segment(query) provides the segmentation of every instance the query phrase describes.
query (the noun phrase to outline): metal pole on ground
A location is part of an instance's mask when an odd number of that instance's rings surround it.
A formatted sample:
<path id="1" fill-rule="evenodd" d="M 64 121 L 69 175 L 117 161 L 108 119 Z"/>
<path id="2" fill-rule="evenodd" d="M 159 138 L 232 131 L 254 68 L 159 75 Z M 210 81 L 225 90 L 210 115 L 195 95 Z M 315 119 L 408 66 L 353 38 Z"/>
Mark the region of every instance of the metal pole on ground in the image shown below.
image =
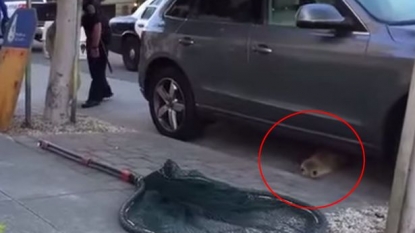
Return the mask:
<path id="1" fill-rule="evenodd" d="M 73 80 L 72 91 L 71 89 L 72 94 L 71 111 L 70 120 L 72 123 L 76 123 L 77 98 L 78 85 L 79 65 L 79 59 L 80 37 L 80 26 L 81 10 L 82 0 L 76 0 L 77 7 L 76 26 L 76 32 L 75 49 L 75 53 L 73 65 Z"/>
<path id="2" fill-rule="evenodd" d="M 25 123 L 26 127 L 31 127 L 31 53 L 32 48 L 30 48 L 28 61 L 29 61 L 26 66 L 25 75 Z M 26 0 L 26 4 L 27 8 L 32 8 L 32 0 Z"/>
<path id="3" fill-rule="evenodd" d="M 134 185 L 137 185 L 141 178 L 140 176 L 131 171 L 127 169 L 119 169 L 110 165 L 103 163 L 92 158 L 89 158 L 66 149 L 50 142 L 43 140 L 38 141 L 38 146 L 42 149 L 53 153 L 57 155 L 62 156 L 73 161 L 80 163 L 84 165 L 106 173 L 112 176 L 114 176 Z"/>
<path id="4" fill-rule="evenodd" d="M 386 233 L 415 233 L 415 117 L 415 63 L 414 65 L 411 80 L 406 111 L 402 132 L 399 150 L 396 164 L 393 184 L 392 189 L 392 193 L 390 198 L 388 216 L 386 227 Z"/>

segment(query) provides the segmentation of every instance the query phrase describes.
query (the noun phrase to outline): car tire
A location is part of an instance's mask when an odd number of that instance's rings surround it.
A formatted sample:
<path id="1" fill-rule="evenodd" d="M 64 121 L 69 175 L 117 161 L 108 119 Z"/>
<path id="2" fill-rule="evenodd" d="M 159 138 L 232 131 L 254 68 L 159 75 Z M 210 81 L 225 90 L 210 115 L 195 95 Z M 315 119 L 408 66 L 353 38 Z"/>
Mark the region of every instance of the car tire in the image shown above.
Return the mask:
<path id="1" fill-rule="evenodd" d="M 165 136 L 185 141 L 194 139 L 201 134 L 201 123 L 197 113 L 195 101 L 191 87 L 185 75 L 179 70 L 173 67 L 161 67 L 150 76 L 151 80 L 149 86 L 149 106 L 152 120 L 159 133 Z M 164 95 L 164 98 L 160 97 Z"/>
<path id="2" fill-rule="evenodd" d="M 127 70 L 132 71 L 137 71 L 138 69 L 139 58 L 140 50 L 140 43 L 138 38 L 131 36 L 129 36 L 123 40 L 122 47 L 122 56 L 124 65 Z"/>

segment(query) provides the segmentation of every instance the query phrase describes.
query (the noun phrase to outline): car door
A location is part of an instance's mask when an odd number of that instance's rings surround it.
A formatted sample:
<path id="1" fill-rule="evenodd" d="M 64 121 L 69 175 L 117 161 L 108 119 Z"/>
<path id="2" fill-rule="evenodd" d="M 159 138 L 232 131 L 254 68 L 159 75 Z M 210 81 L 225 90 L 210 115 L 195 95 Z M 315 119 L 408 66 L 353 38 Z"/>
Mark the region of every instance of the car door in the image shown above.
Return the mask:
<path id="1" fill-rule="evenodd" d="M 186 21 L 177 32 L 179 40 L 178 58 L 192 82 L 197 100 L 198 104 L 203 107 L 212 107 L 218 109 L 225 109 L 229 111 L 237 111 L 243 107 L 239 101 L 239 96 L 233 94 L 233 89 L 239 83 L 234 83 L 234 78 L 246 75 L 249 70 L 247 65 L 248 45 L 248 40 L 250 28 L 252 24 L 258 17 L 252 14 L 252 3 L 259 0 L 197 0 L 194 9 Z"/>
<path id="2" fill-rule="evenodd" d="M 272 123 L 293 112 L 311 109 L 326 111 L 340 116 L 356 128 L 359 133 L 365 135 L 364 122 L 364 117 L 371 108 L 363 103 L 362 94 L 371 89 L 361 85 L 361 80 L 365 78 L 367 64 L 365 52 L 369 41 L 369 34 L 364 25 L 347 5 L 341 0 L 326 0 L 325 3 L 331 4 L 336 7 L 343 16 L 352 21 L 355 26 L 354 30 L 340 35 L 331 30 L 321 30 L 303 29 L 296 27 L 295 16 L 303 0 L 269 0 L 266 9 L 267 20 L 265 24 L 254 26 L 251 31 L 249 58 L 251 85 L 242 87 L 241 93 L 247 93 L 245 104 L 248 115 L 264 119 Z M 295 116 L 285 123 L 298 129 L 316 132 L 330 133 L 355 139 L 354 135 L 343 123 L 327 115 L 315 114 Z"/>

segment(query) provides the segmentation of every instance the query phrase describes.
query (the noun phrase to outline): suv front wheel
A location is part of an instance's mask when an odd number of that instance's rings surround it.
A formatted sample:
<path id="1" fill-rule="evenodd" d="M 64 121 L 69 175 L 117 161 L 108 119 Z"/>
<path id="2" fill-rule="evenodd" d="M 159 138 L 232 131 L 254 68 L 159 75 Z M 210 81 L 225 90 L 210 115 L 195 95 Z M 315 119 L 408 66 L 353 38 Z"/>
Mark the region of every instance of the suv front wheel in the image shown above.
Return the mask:
<path id="1" fill-rule="evenodd" d="M 197 114 L 196 107 L 191 87 L 184 74 L 174 67 L 163 67 L 154 72 L 150 77 L 149 92 L 149 106 L 152 119 L 158 131 L 163 135 L 181 140 L 187 140 L 195 138 L 201 132 L 200 122 Z"/>

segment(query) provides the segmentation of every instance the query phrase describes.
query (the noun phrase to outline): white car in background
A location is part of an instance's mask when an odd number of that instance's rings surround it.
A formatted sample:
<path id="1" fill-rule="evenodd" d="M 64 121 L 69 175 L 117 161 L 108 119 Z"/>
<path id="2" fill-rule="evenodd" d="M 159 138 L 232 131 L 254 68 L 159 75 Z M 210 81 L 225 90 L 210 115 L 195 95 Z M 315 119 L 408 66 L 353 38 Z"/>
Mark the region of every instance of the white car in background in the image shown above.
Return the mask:
<path id="1" fill-rule="evenodd" d="M 26 7 L 26 1 L 18 0 L 5 0 L 5 3 L 7 7 L 8 11 L 8 16 L 11 17 L 17 9 Z M 38 22 L 38 26 L 36 30 L 35 39 L 37 40 L 41 40 L 43 32 L 43 26 L 44 22 L 40 21 L 42 22 Z M 31 2 L 36 4 L 41 3 L 47 3 L 47 0 L 32 0 Z M 0 34 L 2 38 L 2 33 L 0 29 Z"/>
<path id="2" fill-rule="evenodd" d="M 153 20 L 155 17 L 159 16 L 159 12 L 165 5 L 170 0 L 152 0 L 145 8 L 142 13 L 140 18 L 136 21 L 135 26 L 135 31 L 139 36 L 141 39 L 142 33 L 146 28 Z"/>
<path id="3" fill-rule="evenodd" d="M 125 68 L 131 71 L 137 71 L 138 68 L 140 47 L 142 31 L 146 28 L 147 24 L 152 20 L 153 16 L 157 15 L 159 11 L 169 0 L 147 0 L 141 4 L 133 14 L 126 16 L 121 16 L 115 17 L 110 20 L 110 25 L 112 36 L 110 51 L 122 55 Z"/>

